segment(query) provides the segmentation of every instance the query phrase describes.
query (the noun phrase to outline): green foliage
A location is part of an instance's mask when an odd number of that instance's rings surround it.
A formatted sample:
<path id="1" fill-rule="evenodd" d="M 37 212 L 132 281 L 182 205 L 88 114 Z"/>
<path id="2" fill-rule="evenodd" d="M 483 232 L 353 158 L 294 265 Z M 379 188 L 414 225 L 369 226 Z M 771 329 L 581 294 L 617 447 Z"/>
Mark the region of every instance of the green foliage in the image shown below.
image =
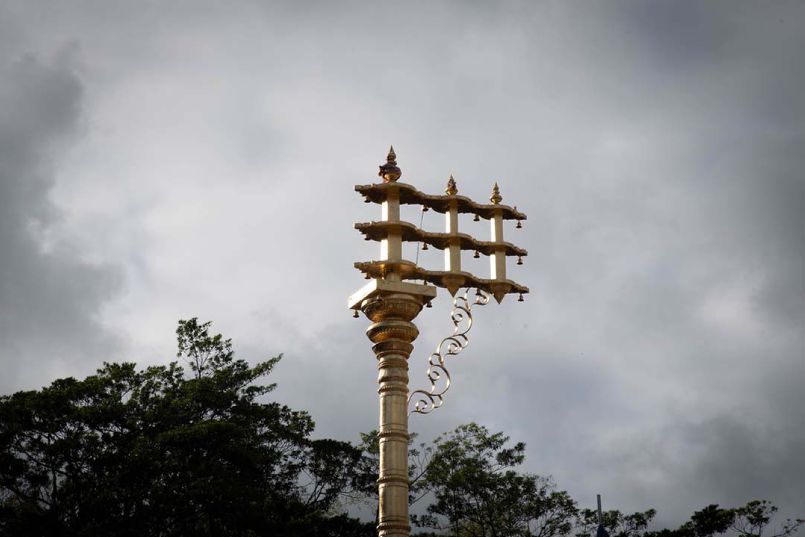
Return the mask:
<path id="1" fill-rule="evenodd" d="M 427 507 L 425 515 L 411 517 L 418 527 L 434 529 L 437 533 L 418 533 L 422 536 L 479 537 L 513 536 L 524 537 L 559 537 L 572 534 L 578 537 L 595 535 L 598 524 L 597 510 L 579 509 L 573 499 L 565 492 L 557 489 L 551 479 L 517 471 L 525 458 L 525 444 L 519 443 L 511 444 L 508 437 L 499 432 L 492 434 L 483 426 L 470 422 L 436 439 L 432 446 L 421 446 L 415 453 L 427 453 L 428 458 L 415 460 L 418 469 L 411 474 L 421 476 L 416 483 L 418 497 L 427 496 L 433 500 Z M 787 519 L 775 525 L 773 521 L 777 508 L 768 501 L 752 501 L 740 508 L 725 509 L 713 504 L 693 513 L 690 520 L 676 529 L 648 530 L 656 514 L 654 509 L 628 514 L 613 509 L 602 513 L 602 524 L 611 537 L 712 537 L 723 535 L 740 537 L 791 537 L 805 521 L 801 519 Z"/>
<path id="2" fill-rule="evenodd" d="M 326 440 L 309 440 L 314 424 L 308 415 L 275 402 L 257 401 L 274 386 L 258 384 L 280 360 L 279 356 L 252 366 L 234 358 L 230 341 L 209 333 L 209 323 L 200 324 L 193 319 L 178 323 L 179 357 L 189 363 L 193 376 L 188 379 L 178 363 L 137 370 L 133 363 L 107 364 L 85 380 L 61 379 L 39 391 L 20 392 L 0 398 L 0 535 L 145 536 L 370 535 L 368 526 L 347 517 L 327 515 L 348 485 L 361 453 L 348 443 Z"/>
<path id="3" fill-rule="evenodd" d="M 692 515 L 690 520 L 675 530 L 664 530 L 646 533 L 646 537 L 710 537 L 730 534 L 739 537 L 762 537 L 767 529 L 772 532 L 767 537 L 787 537 L 797 532 L 799 528 L 805 521 L 801 519 L 787 519 L 776 525 L 770 526 L 778 508 L 766 500 L 754 500 L 741 507 L 735 508 L 722 508 L 714 504 L 697 511 Z"/>
<path id="4" fill-rule="evenodd" d="M 754 500 L 749 502 L 744 506 L 734 510 L 735 517 L 732 526 L 733 530 L 739 535 L 745 537 L 761 537 L 770 524 L 778 509 L 777 507 L 765 500 Z M 771 537 L 787 537 L 797 531 L 805 523 L 805 519 L 786 519 L 777 525 L 770 528 L 772 532 Z"/>
<path id="5" fill-rule="evenodd" d="M 692 537 L 710 537 L 710 536 L 724 533 L 731 527 L 735 519 L 735 511 L 731 509 L 721 509 L 718 505 L 712 504 L 693 514 L 690 521 L 683 525 L 678 531 Z"/>
<path id="6" fill-rule="evenodd" d="M 314 423 L 308 414 L 265 399 L 275 385 L 261 383 L 281 358 L 277 357 L 252 365 L 234 357 L 231 340 L 209 333 L 210 324 L 192 319 L 178 322 L 178 359 L 190 366 L 188 376 L 178 362 L 139 370 L 131 363 L 110 363 L 85 379 L 62 378 L 42 389 L 0 397 L 0 536 L 134 537 L 271 536 L 374 537 L 375 526 L 338 513 L 341 500 L 377 502 L 378 432 L 364 434 L 358 447 L 331 439 L 311 440 Z M 597 512 L 578 508 L 574 500 L 547 478 L 517 471 L 525 458 L 525 445 L 470 422 L 438 438 L 431 444 L 416 444 L 412 434 L 409 443 L 410 503 L 431 502 L 412 521 L 421 528 L 436 531 L 419 535 L 463 537 L 588 537 L 596 531 Z M 774 523 L 777 507 L 760 499 L 734 509 L 708 505 L 677 529 L 649 530 L 655 510 L 626 514 L 616 510 L 603 513 L 603 524 L 612 537 L 791 537 L 805 521 L 798 519 Z"/>
<path id="7" fill-rule="evenodd" d="M 689 520 L 676 529 L 646 530 L 655 514 L 655 510 L 625 515 L 616 510 L 603 513 L 603 524 L 612 537 L 713 537 L 721 535 L 731 535 L 735 537 L 762 537 L 778 509 L 766 500 L 749 501 L 745 506 L 736 508 L 722 508 L 715 504 L 709 505 L 698 511 L 694 512 Z M 577 536 L 590 536 L 597 523 L 597 512 L 585 508 L 580 514 Z M 792 520 L 788 519 L 775 526 L 768 537 L 787 537 L 795 533 L 804 521 L 800 519 Z"/>
<path id="8" fill-rule="evenodd" d="M 425 485 L 435 500 L 427 508 L 427 514 L 414 518 L 416 525 L 446 531 L 448 535 L 466 537 L 509 536 L 525 536 L 551 537 L 567 535 L 571 532 L 577 511 L 575 503 L 566 492 L 557 490 L 551 479 L 528 474 L 520 474 L 514 469 L 524 461 L 525 446 L 522 442 L 509 447 L 509 438 L 500 433 L 490 434 L 487 429 L 476 424 L 467 424 L 460 427 L 435 441 L 431 458 L 425 473 Z"/>
<path id="9" fill-rule="evenodd" d="M 603 511 L 602 516 L 602 524 L 611 537 L 639 537 L 643 535 L 656 514 L 655 509 L 650 509 L 644 512 L 636 512 L 632 514 L 624 514 L 617 510 Z M 598 525 L 597 509 L 580 509 L 577 519 L 575 533 L 578 537 L 594 534 Z"/>

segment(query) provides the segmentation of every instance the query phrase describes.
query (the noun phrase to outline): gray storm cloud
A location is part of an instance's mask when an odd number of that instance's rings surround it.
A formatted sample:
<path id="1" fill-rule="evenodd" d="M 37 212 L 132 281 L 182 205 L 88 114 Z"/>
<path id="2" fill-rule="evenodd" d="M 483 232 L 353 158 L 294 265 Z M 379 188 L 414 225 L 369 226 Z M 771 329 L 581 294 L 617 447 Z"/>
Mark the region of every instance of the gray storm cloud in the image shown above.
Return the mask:
<path id="1" fill-rule="evenodd" d="M 84 262 L 74 245 L 54 238 L 51 229 L 59 220 L 59 211 L 49 199 L 62 155 L 77 134 L 82 111 L 82 85 L 71 69 L 66 56 L 48 63 L 27 55 L 0 66 L 0 343 L 4 368 L 0 385 L 4 391 L 25 387 L 32 388 L 44 382 L 43 374 L 73 371 L 76 363 L 111 358 L 104 354 L 113 348 L 113 339 L 95 322 L 99 307 L 118 288 L 118 277 L 113 269 Z"/>
<path id="2" fill-rule="evenodd" d="M 96 365 L 112 343 L 97 322 L 108 323 L 127 336 L 126 358 L 142 362 L 172 359 L 172 325 L 180 316 L 212 319 L 249 359 L 285 352 L 276 372 L 277 398 L 312 412 L 321 434 L 351 440 L 375 425 L 374 361 L 360 321 L 350 320 L 344 299 L 364 282 L 350 264 L 378 254 L 352 230 L 352 222 L 377 219 L 376 207 L 362 204 L 351 185 L 371 182 L 389 143 L 394 143 L 404 180 L 435 193 L 453 172 L 461 193 L 482 200 L 497 179 L 505 199 L 530 215 L 524 229 L 511 239 L 530 250 L 525 266 L 511 269 L 534 292 L 523 302 L 481 311 L 472 344 L 454 367 L 455 386 L 442 410 L 411 424 L 424 439 L 473 419 L 528 443 L 529 469 L 555 478 L 584 504 L 602 492 L 607 506 L 634 510 L 656 507 L 661 523 L 676 524 L 707 503 L 734 504 L 767 497 L 791 515 L 805 515 L 805 391 L 805 62 L 805 9 L 800 2 L 619 2 L 592 5 L 575 2 L 437 3 L 218 3 L 140 7 L 111 1 L 45 8 L 24 1 L 8 8 L 1 46 L 15 40 L 20 53 L 3 67 L 1 115 L 0 321 L 6 389 L 48 383 L 55 375 Z M 411 384 L 424 382 L 424 358 L 449 326 L 444 297 L 422 315 Z M 81 47 L 82 77 L 78 79 L 67 60 L 43 61 L 74 40 Z M 51 199 L 54 183 L 74 218 L 67 227 Z M 84 160 L 62 166 L 65 151 L 80 140 Z M 108 262 L 104 266 L 81 261 L 84 250 Z M 443 224 L 429 213 L 424 224 L 435 230 Z M 77 231 L 76 240 L 63 241 L 63 227 Z M 420 260 L 438 267 L 438 251 Z M 128 293 L 115 294 L 123 273 Z M 99 320 L 103 303 L 115 308 Z M 467 265 L 484 275 L 485 264 Z"/>

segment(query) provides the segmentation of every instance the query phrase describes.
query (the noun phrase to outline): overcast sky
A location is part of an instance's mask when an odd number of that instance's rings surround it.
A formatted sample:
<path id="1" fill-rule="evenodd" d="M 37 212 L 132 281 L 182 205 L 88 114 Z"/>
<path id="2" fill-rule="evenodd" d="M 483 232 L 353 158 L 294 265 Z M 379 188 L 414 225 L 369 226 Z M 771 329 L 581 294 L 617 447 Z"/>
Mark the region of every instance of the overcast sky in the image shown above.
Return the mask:
<path id="1" fill-rule="evenodd" d="M 509 274 L 533 290 L 522 305 L 511 299 L 479 310 L 471 344 L 451 368 L 455 385 L 437 413 L 412 418 L 410 427 L 425 439 L 472 420 L 528 443 L 527 470 L 550 475 L 585 506 L 602 492 L 606 508 L 659 509 L 659 523 L 676 524 L 707 503 L 735 505 L 757 498 L 771 499 L 791 515 L 805 515 L 805 24 L 803 2 L 140 2 L 0 1 L 0 389 L 4 393 L 43 386 L 60 377 L 89 375 L 104 360 L 132 360 L 144 365 L 174 360 L 176 320 L 197 316 L 233 339 L 237 353 L 251 361 L 285 353 L 273 376 L 279 400 L 313 413 L 319 435 L 351 440 L 377 425 L 375 361 L 364 333 L 367 320 L 353 320 L 345 298 L 365 283 L 351 263 L 377 257 L 376 244 L 363 242 L 351 223 L 379 218 L 378 206 L 363 204 L 352 185 L 372 182 L 390 144 L 394 144 L 405 183 L 439 194 L 451 172 L 461 193 L 483 201 L 498 180 L 504 200 L 530 216 L 521 231 L 508 226 L 505 234 L 531 254 Z M 417 320 L 422 332 L 411 360 L 411 387 L 424 387 L 426 356 L 450 329 L 448 297 L 444 294 Z M 441 265 L 438 250 L 419 259 L 434 270 Z M 487 227 L 463 221 L 464 229 L 485 238 Z M 441 230 L 439 214 L 427 213 L 425 227 Z M 486 277 L 488 266 L 465 260 L 469 268 Z M 419 213 L 413 208 L 403 214 L 418 224 Z"/>

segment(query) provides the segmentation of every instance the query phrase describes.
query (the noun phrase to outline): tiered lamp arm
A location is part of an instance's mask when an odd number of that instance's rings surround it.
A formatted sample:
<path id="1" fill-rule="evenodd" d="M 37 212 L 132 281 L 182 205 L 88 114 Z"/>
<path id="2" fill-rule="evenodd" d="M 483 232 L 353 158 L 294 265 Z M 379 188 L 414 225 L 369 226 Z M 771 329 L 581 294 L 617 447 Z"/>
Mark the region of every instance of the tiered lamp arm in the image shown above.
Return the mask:
<path id="1" fill-rule="evenodd" d="M 389 234 L 399 231 L 402 241 L 409 242 L 424 242 L 438 249 L 443 250 L 449 246 L 450 239 L 456 237 L 462 250 L 477 251 L 485 255 L 491 255 L 500 244 L 490 241 L 480 241 L 467 234 L 459 233 L 454 235 L 447 233 L 425 231 L 408 222 L 398 222 L 376 221 L 365 223 L 357 223 L 353 226 L 364 235 L 367 240 L 379 241 L 387 238 Z M 506 241 L 502 246 L 507 256 L 515 256 L 524 257 L 529 254 L 526 250 Z"/>
<path id="2" fill-rule="evenodd" d="M 471 214 L 476 214 L 482 218 L 489 220 L 493 218 L 495 210 L 500 210 L 502 219 L 507 220 L 527 220 L 527 216 L 513 207 L 500 204 L 480 204 L 473 201 L 468 197 L 460 195 L 429 195 L 421 192 L 409 184 L 398 182 L 394 183 L 384 183 L 364 185 L 356 185 L 355 190 L 361 194 L 367 202 L 381 203 L 385 201 L 389 190 L 397 190 L 399 194 L 399 204 L 421 205 L 440 213 L 448 212 L 450 200 L 455 200 L 457 204 L 458 213 Z"/>
<path id="3" fill-rule="evenodd" d="M 369 278 L 384 278 L 387 273 L 393 272 L 401 275 L 403 280 L 421 280 L 443 288 L 449 289 L 454 286 L 455 277 L 459 277 L 463 280 L 459 287 L 477 288 L 492 294 L 501 282 L 510 287 L 507 294 L 529 294 L 529 288 L 511 280 L 502 281 L 480 278 L 468 272 L 431 271 L 417 266 L 413 262 L 404 261 L 397 263 L 391 263 L 384 261 L 371 261 L 354 263 L 354 267 Z"/>

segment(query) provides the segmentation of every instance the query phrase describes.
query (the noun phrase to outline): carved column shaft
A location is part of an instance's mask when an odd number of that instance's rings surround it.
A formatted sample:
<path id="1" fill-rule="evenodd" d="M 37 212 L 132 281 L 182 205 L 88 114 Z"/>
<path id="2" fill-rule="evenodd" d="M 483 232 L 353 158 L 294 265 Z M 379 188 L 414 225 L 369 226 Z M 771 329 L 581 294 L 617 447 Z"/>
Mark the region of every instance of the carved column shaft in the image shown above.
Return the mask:
<path id="1" fill-rule="evenodd" d="M 398 293 L 385 293 L 365 300 L 360 307 L 373 323 L 367 330 L 367 335 L 374 344 L 373 350 L 378 360 L 378 388 L 380 408 L 379 431 L 380 463 L 378 484 L 379 490 L 379 515 L 378 536 L 383 537 L 406 537 L 410 535 L 408 507 L 408 417 L 407 410 L 408 388 L 408 359 L 413 348 L 412 343 L 418 335 L 417 327 L 411 322 L 423 307 L 423 296 Z"/>

